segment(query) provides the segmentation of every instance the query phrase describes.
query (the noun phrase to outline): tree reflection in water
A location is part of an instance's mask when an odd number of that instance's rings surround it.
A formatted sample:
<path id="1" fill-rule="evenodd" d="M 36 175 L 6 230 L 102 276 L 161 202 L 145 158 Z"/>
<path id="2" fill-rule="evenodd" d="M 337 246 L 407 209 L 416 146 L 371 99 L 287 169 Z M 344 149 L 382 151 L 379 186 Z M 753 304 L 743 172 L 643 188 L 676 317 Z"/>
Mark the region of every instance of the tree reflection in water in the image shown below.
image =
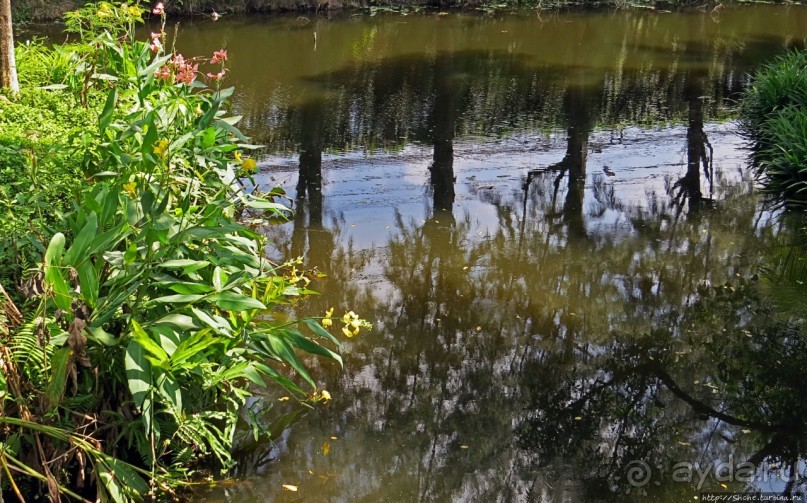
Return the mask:
<path id="1" fill-rule="evenodd" d="M 739 59 L 770 42 L 672 44 L 660 59 L 644 64 L 633 54 L 614 54 L 616 61 L 632 60 L 633 66 L 589 73 L 583 65 L 533 65 L 519 51 L 447 51 L 445 39 L 430 54 L 366 60 L 308 79 L 328 90 L 328 99 L 310 99 L 289 111 L 275 141 L 299 149 L 296 215 L 290 226 L 268 230 L 278 256 L 300 256 L 330 276 L 320 285 L 323 295 L 307 302 L 306 312 L 323 312 L 333 305 L 352 307 L 376 323 L 376 330 L 346 343 L 346 369 L 319 368 L 319 377 L 335 398 L 329 406 L 306 417 L 279 449 L 290 451 L 280 464 L 254 467 L 261 475 L 228 490 L 238 498 L 260 499 L 284 483 L 297 483 L 310 499 L 364 501 L 618 501 L 638 497 L 661 501 L 690 500 L 702 490 L 801 490 L 801 481 L 756 482 L 715 476 L 680 483 L 672 476 L 675 463 L 754 463 L 758 473 L 779 462 L 787 473 L 804 472 L 807 353 L 803 312 L 784 316 L 772 301 L 757 257 L 768 257 L 784 238 L 777 216 L 761 208 L 747 177 L 729 177 L 706 133 L 708 123 L 724 113 L 723 102 L 738 89 Z M 354 249 L 345 219 L 323 196 L 323 153 L 354 145 L 395 149 L 409 141 L 433 148 L 427 167 L 428 209 L 421 220 L 399 212 L 392 232 L 374 249 Z M 519 129 L 565 132 L 565 147 L 557 150 L 559 160 L 524 170 L 525 186 L 487 197 L 496 224 L 482 229 L 479 217 L 459 204 L 455 182 L 456 143 L 468 134 L 502 134 Z M 617 145 L 620 126 L 680 120 L 687 130 L 678 144 L 683 172 L 641 201 L 624 197 L 603 166 L 592 164 L 595 135 L 612 128 Z M 640 461 L 653 470 L 645 484 L 627 478 Z M 625 42 L 608 50 L 639 46 Z"/>

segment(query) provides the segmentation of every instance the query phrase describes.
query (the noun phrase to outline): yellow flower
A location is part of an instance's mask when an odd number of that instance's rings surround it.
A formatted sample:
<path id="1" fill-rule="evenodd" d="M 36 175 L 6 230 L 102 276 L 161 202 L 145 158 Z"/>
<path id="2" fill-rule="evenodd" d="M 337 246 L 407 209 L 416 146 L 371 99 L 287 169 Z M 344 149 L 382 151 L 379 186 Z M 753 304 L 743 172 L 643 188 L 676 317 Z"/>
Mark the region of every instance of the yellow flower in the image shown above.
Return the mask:
<path id="1" fill-rule="evenodd" d="M 342 320 L 345 325 L 342 329 L 343 334 L 344 334 L 348 337 L 352 337 L 359 334 L 360 327 L 368 325 L 367 322 L 359 318 L 359 316 L 354 311 L 349 311 L 343 316 Z"/>
<path id="2" fill-rule="evenodd" d="M 357 314 L 352 311 L 349 311 L 343 316 L 342 321 L 346 324 L 351 324 L 354 320 L 358 320 L 359 318 Z"/>
<path id="3" fill-rule="evenodd" d="M 250 158 L 248 158 L 243 160 L 241 164 L 244 171 L 248 173 L 252 173 L 256 170 L 257 164 L 255 160 Z"/>
<path id="4" fill-rule="evenodd" d="M 110 5 L 106 3 L 102 3 L 96 13 L 97 17 L 102 19 L 113 15 Z"/>
<path id="5" fill-rule="evenodd" d="M 237 162 L 241 163 L 242 161 L 242 156 L 241 152 L 236 151 L 234 154 L 234 160 Z"/>
<path id="6" fill-rule="evenodd" d="M 333 307 L 326 311 L 324 319 L 322 320 L 321 321 L 322 326 L 326 328 L 331 327 L 333 323 L 332 316 L 334 311 Z"/>
<path id="7" fill-rule="evenodd" d="M 138 7 L 134 6 L 129 6 L 127 9 L 128 15 L 134 18 L 139 18 L 142 16 L 141 11 Z"/>
<path id="8" fill-rule="evenodd" d="M 342 316 L 342 321 L 345 325 L 342 329 L 343 334 L 348 337 L 352 337 L 358 335 L 362 327 L 369 329 L 372 329 L 372 325 L 367 320 L 361 319 L 354 311 L 348 311 Z M 334 310 L 332 309 L 327 313 L 330 313 Z"/>
<path id="9" fill-rule="evenodd" d="M 164 158 L 169 142 L 166 140 L 159 140 L 155 142 L 153 149 L 153 153 L 154 153 Z"/>
<path id="10" fill-rule="evenodd" d="M 327 401 L 327 400 L 331 400 L 331 394 L 326 390 L 322 390 L 321 393 L 322 400 L 323 399 Z"/>
<path id="11" fill-rule="evenodd" d="M 130 182 L 123 184 L 122 188 L 131 196 L 135 196 L 135 190 L 136 186 L 135 182 Z"/>

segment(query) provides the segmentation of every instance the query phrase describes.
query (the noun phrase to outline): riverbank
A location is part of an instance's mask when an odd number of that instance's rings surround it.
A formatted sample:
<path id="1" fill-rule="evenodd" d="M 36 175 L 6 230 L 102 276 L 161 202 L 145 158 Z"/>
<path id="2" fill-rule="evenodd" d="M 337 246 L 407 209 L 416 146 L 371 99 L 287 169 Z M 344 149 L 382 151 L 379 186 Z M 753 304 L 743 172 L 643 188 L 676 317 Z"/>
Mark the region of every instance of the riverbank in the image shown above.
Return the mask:
<path id="1" fill-rule="evenodd" d="M 324 12 L 345 10 L 377 12 L 408 12 L 431 8 L 438 9 L 467 9 L 489 11 L 496 11 L 514 9 L 530 9 L 547 10 L 576 7 L 654 8 L 667 10 L 676 7 L 693 6 L 713 10 L 722 8 L 725 2 L 713 1 L 701 2 L 682 0 L 664 1 L 646 0 L 464 0 L 262 0 L 189 0 L 182 2 L 166 2 L 166 11 L 173 16 L 201 17 L 214 15 L 276 12 Z M 65 13 L 80 7 L 87 2 L 80 0 L 64 0 L 52 2 L 47 0 L 18 0 L 12 4 L 15 20 L 19 22 L 36 22 L 58 20 Z M 798 4 L 804 2 L 772 2 L 779 3 Z"/>

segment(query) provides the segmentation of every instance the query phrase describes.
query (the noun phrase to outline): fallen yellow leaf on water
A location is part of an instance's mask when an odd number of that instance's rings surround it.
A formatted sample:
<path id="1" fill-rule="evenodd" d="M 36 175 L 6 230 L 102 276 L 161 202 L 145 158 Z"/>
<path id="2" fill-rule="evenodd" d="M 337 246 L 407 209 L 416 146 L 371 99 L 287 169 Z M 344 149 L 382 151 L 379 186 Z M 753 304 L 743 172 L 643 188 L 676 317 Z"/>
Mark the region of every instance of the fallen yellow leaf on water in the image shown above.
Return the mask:
<path id="1" fill-rule="evenodd" d="M 577 421 L 581 421 L 582 419 L 582 417 L 581 416 L 578 416 L 574 417 L 574 420 Z"/>
<path id="2" fill-rule="evenodd" d="M 740 431 L 742 431 L 742 433 L 747 434 L 752 432 L 752 430 L 748 429 L 744 429 Z"/>
<path id="3" fill-rule="evenodd" d="M 286 401 L 290 399 L 290 397 L 286 396 L 280 398 L 277 400 L 282 401 Z"/>
<path id="4" fill-rule="evenodd" d="M 325 456 L 329 455 L 331 448 L 330 444 L 327 441 L 322 444 L 322 451 Z"/>
<path id="5" fill-rule="evenodd" d="M 470 447 L 467 445 L 463 445 L 465 444 L 459 446 L 461 447 L 459 448 L 463 449 L 467 449 Z"/>
<path id="6" fill-rule="evenodd" d="M 286 490 L 292 492 L 296 492 L 298 491 L 298 487 L 294 485 L 288 484 L 283 484 L 282 487 Z"/>
<path id="7" fill-rule="evenodd" d="M 333 440 L 337 440 L 337 437 L 335 436 L 331 436 L 330 439 Z"/>
<path id="8" fill-rule="evenodd" d="M 481 331 L 482 329 L 482 327 L 481 326 L 477 326 L 476 329 L 477 331 Z"/>
<path id="9" fill-rule="evenodd" d="M 722 483 L 720 484 L 722 488 L 727 489 L 728 489 L 728 486 L 725 484 Z"/>

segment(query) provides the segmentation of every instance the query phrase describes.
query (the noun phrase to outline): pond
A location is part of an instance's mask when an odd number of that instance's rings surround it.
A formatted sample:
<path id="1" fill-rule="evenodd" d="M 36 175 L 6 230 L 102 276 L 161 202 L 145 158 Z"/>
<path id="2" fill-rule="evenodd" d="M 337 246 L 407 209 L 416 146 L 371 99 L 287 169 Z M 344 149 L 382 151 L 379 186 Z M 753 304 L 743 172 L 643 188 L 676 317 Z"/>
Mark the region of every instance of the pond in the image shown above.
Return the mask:
<path id="1" fill-rule="evenodd" d="M 238 480 L 201 492 L 203 501 L 691 501 L 704 491 L 782 491 L 802 487 L 787 474 L 804 471 L 807 340 L 768 299 L 777 295 L 798 305 L 806 291 L 778 288 L 771 274 L 783 260 L 804 260 L 789 244 L 796 224 L 757 195 L 749 168 L 748 151 L 734 116 L 734 103 L 755 67 L 807 38 L 807 6 L 756 5 L 669 12 L 646 10 L 483 14 L 426 12 L 418 15 L 234 17 L 182 23 L 178 48 L 186 54 L 208 54 L 225 47 L 231 58 L 227 82 L 238 87 L 233 106 L 248 134 L 268 148 L 256 181 L 263 187 L 284 186 L 296 211 L 292 222 L 266 229 L 276 260 L 297 256 L 328 276 L 316 282 L 322 294 L 298 306 L 306 314 L 353 309 L 374 323 L 374 328 L 344 342 L 345 369 L 312 360 L 318 383 L 334 397 L 327 405 L 302 415 L 270 445 L 244 443 L 238 453 Z M 260 397 L 276 414 L 300 411 L 281 395 Z"/>

